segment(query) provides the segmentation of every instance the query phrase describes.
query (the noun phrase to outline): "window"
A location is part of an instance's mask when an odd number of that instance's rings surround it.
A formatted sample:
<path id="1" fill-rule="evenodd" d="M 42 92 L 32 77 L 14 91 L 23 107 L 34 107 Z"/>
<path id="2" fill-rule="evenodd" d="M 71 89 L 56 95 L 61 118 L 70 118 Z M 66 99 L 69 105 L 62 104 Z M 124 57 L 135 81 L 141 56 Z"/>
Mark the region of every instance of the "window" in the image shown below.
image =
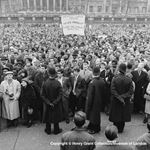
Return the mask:
<path id="1" fill-rule="evenodd" d="M 131 8 L 128 8 L 128 13 L 131 13 Z"/>
<path id="2" fill-rule="evenodd" d="M 85 10 L 85 5 L 82 5 L 81 7 L 81 11 L 84 12 Z"/>
<path id="3" fill-rule="evenodd" d="M 134 13 L 139 13 L 139 7 L 135 7 L 134 10 L 135 8 Z"/>
<path id="4" fill-rule="evenodd" d="M 125 12 L 125 8 L 123 7 L 121 7 L 121 13 L 124 13 Z"/>
<path id="5" fill-rule="evenodd" d="M 146 13 L 146 7 L 143 7 L 142 9 L 142 13 Z"/>
<path id="6" fill-rule="evenodd" d="M 109 6 L 106 6 L 106 13 L 110 12 L 109 11 Z"/>
<path id="7" fill-rule="evenodd" d="M 93 6 L 89 6 L 89 12 L 93 12 Z"/>
<path id="8" fill-rule="evenodd" d="M 102 6 L 98 6 L 97 8 L 97 12 L 102 12 Z"/>

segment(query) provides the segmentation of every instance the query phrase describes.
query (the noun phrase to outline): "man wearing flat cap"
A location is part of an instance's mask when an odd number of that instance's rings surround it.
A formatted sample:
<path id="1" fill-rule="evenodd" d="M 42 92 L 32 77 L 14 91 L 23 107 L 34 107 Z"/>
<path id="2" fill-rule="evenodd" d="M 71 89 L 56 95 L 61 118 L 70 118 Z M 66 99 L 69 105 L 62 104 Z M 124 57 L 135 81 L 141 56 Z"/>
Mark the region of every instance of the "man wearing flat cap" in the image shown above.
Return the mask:
<path id="1" fill-rule="evenodd" d="M 69 131 L 63 134 L 61 140 L 61 144 L 60 149 L 63 150 L 93 150 L 95 147 L 95 141 L 94 137 L 87 132 L 85 130 L 83 127 L 84 123 L 85 125 L 86 116 L 84 112 L 80 111 L 78 111 L 77 113 L 76 111 L 74 118 L 74 122 L 76 126 L 76 127 L 73 131 Z"/>
<path id="2" fill-rule="evenodd" d="M 109 120 L 114 123 L 114 125 L 118 128 L 118 132 L 121 133 L 123 132 L 125 124 L 125 122 L 130 122 L 131 120 L 130 100 L 132 96 L 134 91 L 133 89 L 133 85 L 132 80 L 128 77 L 126 75 L 126 64 L 122 64 L 124 63 L 120 64 L 118 68 L 119 74 L 115 76 L 112 80 L 111 87 L 111 106 Z"/>
<path id="3" fill-rule="evenodd" d="M 19 109 L 19 104 L 18 100 L 20 96 L 21 91 L 21 87 L 20 83 L 16 80 L 13 79 L 13 72 L 9 71 L 8 71 L 4 74 L 6 74 L 6 79 L 3 81 L 2 82 L 0 86 L 0 92 L 1 90 L 3 100 L 2 101 L 2 117 L 5 119 L 7 119 L 8 127 L 11 126 L 16 125 L 17 120 L 20 116 Z"/>
<path id="4" fill-rule="evenodd" d="M 49 77 L 44 83 L 41 90 L 41 96 L 44 101 L 46 105 L 46 114 L 45 118 L 46 126 L 45 132 L 48 134 L 51 134 L 51 124 L 54 124 L 54 134 L 58 134 L 62 132 L 62 129 L 60 129 L 59 124 L 59 122 L 61 122 L 63 118 L 62 107 L 62 88 L 61 83 L 57 80 L 56 79 L 56 72 L 55 68 L 51 67 L 49 67 L 48 70 Z"/>

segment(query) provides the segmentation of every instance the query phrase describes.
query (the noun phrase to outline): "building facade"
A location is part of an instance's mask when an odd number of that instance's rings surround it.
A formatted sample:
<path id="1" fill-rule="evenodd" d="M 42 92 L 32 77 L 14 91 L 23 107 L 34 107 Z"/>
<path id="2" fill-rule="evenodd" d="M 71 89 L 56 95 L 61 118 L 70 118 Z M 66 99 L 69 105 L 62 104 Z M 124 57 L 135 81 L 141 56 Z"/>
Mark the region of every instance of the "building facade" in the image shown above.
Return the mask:
<path id="1" fill-rule="evenodd" d="M 98 16 L 105 16 L 109 15 L 114 16 L 125 16 L 125 15 L 129 16 L 131 15 L 136 16 L 149 15 L 150 13 L 150 0 L 0 0 L 0 14 L 3 15 L 16 14 L 20 13 L 26 14 L 30 13 L 37 14 L 43 14 L 41 13 L 48 14 L 60 14 L 71 13 L 82 14 Z"/>

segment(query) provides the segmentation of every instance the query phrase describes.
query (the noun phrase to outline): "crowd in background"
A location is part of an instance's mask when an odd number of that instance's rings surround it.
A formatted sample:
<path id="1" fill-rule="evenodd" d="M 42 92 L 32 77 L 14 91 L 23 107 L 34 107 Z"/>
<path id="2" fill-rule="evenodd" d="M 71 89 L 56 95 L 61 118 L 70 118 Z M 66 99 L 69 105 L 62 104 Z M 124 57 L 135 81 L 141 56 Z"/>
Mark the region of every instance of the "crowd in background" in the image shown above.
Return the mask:
<path id="1" fill-rule="evenodd" d="M 13 97 L 5 87 L 6 83 L 4 81 L 12 78 L 17 80 L 17 86 L 16 88 L 19 95 L 14 98 L 19 99 L 19 110 L 20 115 L 16 115 L 12 123 L 8 117 L 8 125 L 16 124 L 16 120 L 19 116 L 26 119 L 28 127 L 31 127 L 33 120 L 38 116 L 39 121 L 43 121 L 47 118 L 46 107 L 47 101 L 44 96 L 45 92 L 43 86 L 49 77 L 49 74 L 56 75 L 56 78 L 60 83 L 62 87 L 61 96 L 63 107 L 50 118 L 54 124 L 56 130 L 55 134 L 59 133 L 59 127 L 57 122 L 64 119 L 68 124 L 70 120 L 70 116 L 74 116 L 75 112 L 80 110 L 85 111 L 86 109 L 86 101 L 89 85 L 93 77 L 93 68 L 100 68 L 100 76 L 104 82 L 104 88 L 103 97 L 100 106 L 100 111 L 104 111 L 108 116 L 110 112 L 111 94 L 111 84 L 113 77 L 118 74 L 118 66 L 123 63 L 127 68 L 126 75 L 133 81 L 134 89 L 134 94 L 131 99 L 133 106 L 133 111 L 136 113 L 141 113 L 145 112 L 145 105 L 146 101 L 144 97 L 149 80 L 150 61 L 150 26 L 142 24 L 141 25 L 129 24 L 106 24 L 90 25 L 85 28 L 85 36 L 71 35 L 64 36 L 61 26 L 58 24 L 1 24 L 0 32 L 2 36 L 1 37 L 0 72 L 1 92 Z M 146 115 L 143 122 L 148 122 L 148 116 Z M 53 108 L 55 104 L 48 104 Z M 146 113 L 150 115 L 150 108 Z M 49 133 L 50 131 L 46 130 L 45 132 Z M 2 110 L 2 116 L 4 115 Z"/>

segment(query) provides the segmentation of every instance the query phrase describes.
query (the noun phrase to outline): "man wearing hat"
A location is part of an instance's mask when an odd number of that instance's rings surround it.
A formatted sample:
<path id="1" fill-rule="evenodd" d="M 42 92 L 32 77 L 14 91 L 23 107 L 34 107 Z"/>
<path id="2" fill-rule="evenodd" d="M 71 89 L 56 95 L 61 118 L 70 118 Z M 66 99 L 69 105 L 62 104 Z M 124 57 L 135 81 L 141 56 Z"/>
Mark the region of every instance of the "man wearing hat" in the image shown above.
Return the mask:
<path id="1" fill-rule="evenodd" d="M 86 110 L 87 118 L 89 121 L 88 129 L 90 134 L 94 134 L 99 132 L 101 129 L 100 125 L 101 121 L 100 119 L 101 105 L 102 102 L 104 97 L 105 84 L 104 80 L 100 77 L 100 69 L 99 67 L 95 67 L 93 70 L 93 78 L 89 85 L 87 96 L 86 106 Z"/>
<path id="2" fill-rule="evenodd" d="M 84 112 L 80 111 L 78 111 L 77 113 L 76 111 L 74 118 L 74 122 L 76 126 L 76 127 L 73 131 L 69 131 L 63 134 L 61 140 L 61 148 L 59 149 L 64 150 L 93 150 L 95 147 L 95 140 L 93 136 L 86 132 L 84 128 L 83 127 L 84 123 L 85 125 L 86 116 Z"/>
<path id="3" fill-rule="evenodd" d="M 109 120 L 114 123 L 114 125 L 118 128 L 118 132 L 121 133 L 123 132 L 125 124 L 125 122 L 130 122 L 131 120 L 130 100 L 134 91 L 133 88 L 132 80 L 124 74 L 126 74 L 126 65 L 122 63 L 123 64 L 120 64 L 118 68 L 119 74 L 114 77 L 111 84 L 111 106 Z"/>
<path id="4" fill-rule="evenodd" d="M 25 59 L 25 67 L 23 68 L 27 69 L 31 67 L 32 65 L 32 58 L 28 57 Z"/>
<path id="5" fill-rule="evenodd" d="M 9 71 L 7 72 L 6 73 L 6 80 L 2 81 L 0 88 L 0 90 L 2 93 L 2 99 L 3 97 L 2 106 L 2 117 L 8 121 L 8 126 L 15 125 L 16 121 L 19 117 L 20 116 L 19 109 L 19 104 L 18 100 L 20 96 L 21 88 L 21 87 L 20 83 L 16 80 L 13 79 L 13 72 Z"/>
<path id="6" fill-rule="evenodd" d="M 5 77 L 6 75 L 5 76 L 6 72 L 10 71 L 11 70 L 7 67 L 3 67 L 2 70 L 2 72 L 0 76 L 0 84 L 4 79 L 5 81 Z"/>
<path id="7" fill-rule="evenodd" d="M 54 134 L 58 134 L 62 132 L 62 129 L 60 129 L 59 124 L 59 122 L 61 122 L 63 118 L 62 107 L 62 88 L 61 83 L 57 80 L 56 79 L 56 72 L 55 68 L 51 67 L 48 68 L 49 77 L 44 83 L 41 90 L 41 96 L 44 101 L 46 104 L 46 114 L 45 118 L 46 126 L 45 132 L 48 134 L 51 134 L 51 124 L 54 124 Z"/>

